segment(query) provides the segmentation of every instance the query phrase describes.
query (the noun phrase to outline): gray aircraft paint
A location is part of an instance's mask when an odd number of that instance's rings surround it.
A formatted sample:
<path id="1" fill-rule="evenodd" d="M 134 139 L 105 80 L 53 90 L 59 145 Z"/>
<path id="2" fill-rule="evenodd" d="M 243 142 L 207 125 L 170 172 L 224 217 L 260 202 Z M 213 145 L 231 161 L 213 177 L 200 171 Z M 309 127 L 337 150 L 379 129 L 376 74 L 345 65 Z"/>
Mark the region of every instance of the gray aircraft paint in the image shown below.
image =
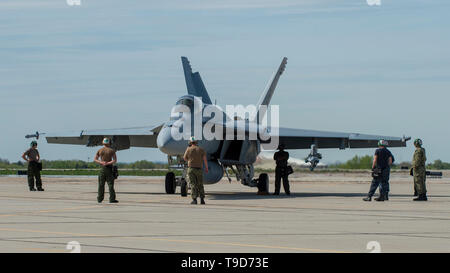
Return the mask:
<path id="1" fill-rule="evenodd" d="M 173 140 L 170 127 L 177 121 L 173 119 L 155 126 L 116 129 L 96 130 L 86 130 L 57 134 L 46 134 L 47 143 L 87 145 L 92 146 L 101 145 L 101 139 L 106 136 L 113 139 L 113 147 L 117 150 L 127 149 L 131 147 L 140 147 L 157 148 L 162 152 L 168 155 L 182 155 L 188 144 L 187 140 Z M 313 144 L 316 149 L 333 148 L 343 149 L 350 148 L 369 148 L 376 147 L 379 139 L 389 140 L 391 147 L 406 147 L 406 143 L 411 138 L 401 137 L 393 137 L 352 133 L 346 133 L 287 128 L 274 128 L 268 127 L 267 131 L 271 137 L 278 137 L 280 143 L 284 144 L 286 149 L 310 149 Z M 227 166 L 252 166 L 261 150 L 262 141 L 247 139 L 240 142 L 225 140 L 200 141 L 199 145 L 207 151 L 211 172 L 205 175 L 206 183 L 214 183 L 219 181 L 223 174 L 222 167 Z M 187 57 L 182 57 L 182 61 L 188 94 L 179 99 L 193 99 L 199 96 L 205 105 L 211 104 L 211 100 L 198 72 L 193 73 Z M 260 105 L 269 105 L 278 81 L 286 66 L 287 58 L 283 58 L 281 64 L 264 91 L 259 101 Z M 224 115 L 224 122 L 218 125 L 237 131 L 248 129 L 239 128 L 231 118 Z M 230 147 L 239 147 L 240 150 L 230 154 L 226 151 Z M 206 121 L 202 121 L 203 126 Z"/>

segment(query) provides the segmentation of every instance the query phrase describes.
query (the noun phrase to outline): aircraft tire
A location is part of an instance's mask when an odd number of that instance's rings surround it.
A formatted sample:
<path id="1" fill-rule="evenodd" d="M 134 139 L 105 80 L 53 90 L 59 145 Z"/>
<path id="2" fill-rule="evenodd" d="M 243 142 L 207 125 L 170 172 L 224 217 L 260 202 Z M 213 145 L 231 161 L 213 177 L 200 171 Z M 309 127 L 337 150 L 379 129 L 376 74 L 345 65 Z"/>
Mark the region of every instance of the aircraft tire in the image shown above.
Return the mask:
<path id="1" fill-rule="evenodd" d="M 183 179 L 181 183 L 181 195 L 182 197 L 186 197 L 188 194 L 188 190 L 187 181 Z"/>
<path id="2" fill-rule="evenodd" d="M 264 192 L 268 193 L 269 191 L 269 177 L 267 173 L 263 173 L 259 175 L 258 184 L 258 191 L 260 192 Z"/>
<path id="3" fill-rule="evenodd" d="M 167 194 L 174 194 L 176 190 L 176 181 L 175 174 L 172 172 L 170 172 L 166 174 L 165 179 L 165 189 Z"/>

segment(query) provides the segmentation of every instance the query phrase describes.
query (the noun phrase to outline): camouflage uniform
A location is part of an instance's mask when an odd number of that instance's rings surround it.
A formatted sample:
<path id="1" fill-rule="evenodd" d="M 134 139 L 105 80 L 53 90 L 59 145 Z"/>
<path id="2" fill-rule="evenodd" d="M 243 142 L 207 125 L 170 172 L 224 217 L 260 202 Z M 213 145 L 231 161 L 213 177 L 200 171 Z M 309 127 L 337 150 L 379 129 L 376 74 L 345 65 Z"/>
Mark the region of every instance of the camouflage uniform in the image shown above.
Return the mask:
<path id="1" fill-rule="evenodd" d="M 197 199 L 195 198 L 200 197 L 202 200 L 205 196 L 205 195 L 203 183 L 203 170 L 199 168 L 195 168 L 189 167 L 188 170 L 187 175 L 188 173 L 189 180 L 191 187 L 191 191 L 192 199 Z"/>
<path id="2" fill-rule="evenodd" d="M 109 189 L 109 200 L 110 202 L 115 200 L 116 196 L 114 188 L 114 182 L 113 169 L 111 165 L 109 166 L 102 166 L 98 177 L 99 184 L 98 189 L 98 196 L 97 200 L 100 202 L 103 201 L 104 197 L 105 187 L 105 182 L 107 182 Z"/>
<path id="3" fill-rule="evenodd" d="M 187 148 L 183 157 L 185 161 L 187 161 L 188 168 L 187 173 L 189 180 L 191 188 L 191 194 L 193 201 L 191 204 L 197 204 L 196 198 L 199 197 L 201 198 L 201 203 L 205 205 L 204 200 L 205 195 L 203 183 L 203 161 L 206 156 L 205 151 L 200 147 L 196 145 L 192 145 Z"/>
<path id="4" fill-rule="evenodd" d="M 426 188 L 425 181 L 426 183 L 426 169 L 425 165 L 426 159 L 426 154 L 425 149 L 420 147 L 416 147 L 416 148 L 413 159 L 412 165 L 413 169 L 414 181 L 414 188 L 420 196 L 421 195 L 425 195 L 427 191 Z"/>
<path id="5" fill-rule="evenodd" d="M 113 165 L 109 165 L 105 166 L 101 166 L 98 178 L 99 185 L 98 186 L 98 196 L 97 198 L 98 202 L 102 202 L 104 198 L 105 182 L 109 183 L 108 184 L 109 190 L 109 199 L 110 203 L 117 202 L 114 188 L 114 184 Z M 102 161 L 107 162 L 113 160 L 116 156 L 115 151 L 109 147 L 105 146 L 99 150 L 96 155 L 96 158 L 101 158 Z"/>

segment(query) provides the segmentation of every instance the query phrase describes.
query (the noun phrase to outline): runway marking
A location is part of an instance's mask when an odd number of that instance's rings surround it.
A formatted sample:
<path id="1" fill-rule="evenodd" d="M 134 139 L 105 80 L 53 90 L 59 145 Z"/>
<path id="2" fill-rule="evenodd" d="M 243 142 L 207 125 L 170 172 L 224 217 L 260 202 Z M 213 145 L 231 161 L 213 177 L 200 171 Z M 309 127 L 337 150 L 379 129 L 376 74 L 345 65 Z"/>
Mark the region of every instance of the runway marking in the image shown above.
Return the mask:
<path id="1" fill-rule="evenodd" d="M 276 246 L 264 245 L 252 244 L 234 243 L 220 242 L 208 241 L 186 240 L 169 239 L 157 238 L 146 238 L 140 237 L 138 238 L 130 236 L 117 236 L 116 238 L 124 238 L 139 240 L 159 241 L 179 243 L 203 244 L 212 245 L 231 246 L 250 247 L 255 248 L 278 249 L 282 250 L 305 251 L 309 252 L 330 253 L 352 253 L 347 251 L 329 250 L 320 249 L 304 248 L 294 247 Z M 13 231 L 18 232 L 41 233 L 47 234 L 68 235 L 78 237 L 111 237 L 108 235 L 90 234 L 86 234 L 66 232 L 60 232 L 40 230 L 17 229 L 11 228 L 0 228 L 0 231 Z"/>
<path id="2" fill-rule="evenodd" d="M 259 248 L 278 249 L 289 250 L 306 251 L 310 252 L 331 253 L 350 253 L 352 252 L 344 251 L 331 250 L 317 249 L 305 248 L 291 247 L 277 246 L 263 245 L 253 244 L 231 243 L 221 242 L 207 241 L 185 240 L 164 239 L 148 238 L 140 238 L 140 239 L 156 241 L 178 242 L 185 243 L 203 244 L 214 245 L 233 246 L 250 247 Z M 133 238 L 131 237 L 126 237 L 129 238 Z"/>
<path id="3" fill-rule="evenodd" d="M 25 248 L 22 250 L 27 251 L 32 251 L 43 252 L 47 252 L 64 253 L 69 253 L 68 251 L 52 249 L 36 248 Z"/>
<path id="4" fill-rule="evenodd" d="M 0 217 L 6 217 L 15 216 L 19 216 L 17 215 L 10 214 L 6 214 L 4 215 L 0 215 Z"/>

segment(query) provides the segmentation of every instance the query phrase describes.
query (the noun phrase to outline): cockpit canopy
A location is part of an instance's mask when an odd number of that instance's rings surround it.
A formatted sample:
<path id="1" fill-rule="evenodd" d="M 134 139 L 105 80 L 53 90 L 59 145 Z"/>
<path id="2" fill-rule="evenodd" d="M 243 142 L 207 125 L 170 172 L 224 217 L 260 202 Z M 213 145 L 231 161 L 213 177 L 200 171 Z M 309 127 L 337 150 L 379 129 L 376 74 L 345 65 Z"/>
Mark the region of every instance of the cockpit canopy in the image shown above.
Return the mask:
<path id="1" fill-rule="evenodd" d="M 195 100 L 194 96 L 188 95 L 186 95 L 179 98 L 176 103 L 176 106 L 187 106 L 192 114 L 194 110 L 194 100 Z M 178 119 L 183 115 L 177 111 L 185 111 L 185 109 L 183 110 L 178 108 L 178 109 L 171 113 L 171 120 L 176 120 Z M 173 108 L 172 112 L 174 110 Z"/>
<path id="2" fill-rule="evenodd" d="M 192 96 L 182 96 L 176 103 L 176 105 L 184 105 L 190 108 L 191 110 L 192 111 L 194 107 L 194 97 Z"/>
<path id="3" fill-rule="evenodd" d="M 217 106 L 208 104 L 204 104 L 201 99 L 201 98 L 191 95 L 184 95 L 177 100 L 176 105 L 173 109 L 172 112 L 171 116 L 171 120 L 175 120 L 181 117 L 182 116 L 181 112 L 185 112 L 187 110 L 184 106 L 188 106 L 186 107 L 190 110 L 190 114 L 201 118 L 202 120 L 209 119 L 208 117 L 203 117 L 203 111 L 207 106 L 209 107 L 213 107 L 217 108 Z M 219 109 L 214 113 L 218 112 L 222 113 L 223 112 Z M 183 106 L 183 107 L 179 107 L 179 106 Z"/>

